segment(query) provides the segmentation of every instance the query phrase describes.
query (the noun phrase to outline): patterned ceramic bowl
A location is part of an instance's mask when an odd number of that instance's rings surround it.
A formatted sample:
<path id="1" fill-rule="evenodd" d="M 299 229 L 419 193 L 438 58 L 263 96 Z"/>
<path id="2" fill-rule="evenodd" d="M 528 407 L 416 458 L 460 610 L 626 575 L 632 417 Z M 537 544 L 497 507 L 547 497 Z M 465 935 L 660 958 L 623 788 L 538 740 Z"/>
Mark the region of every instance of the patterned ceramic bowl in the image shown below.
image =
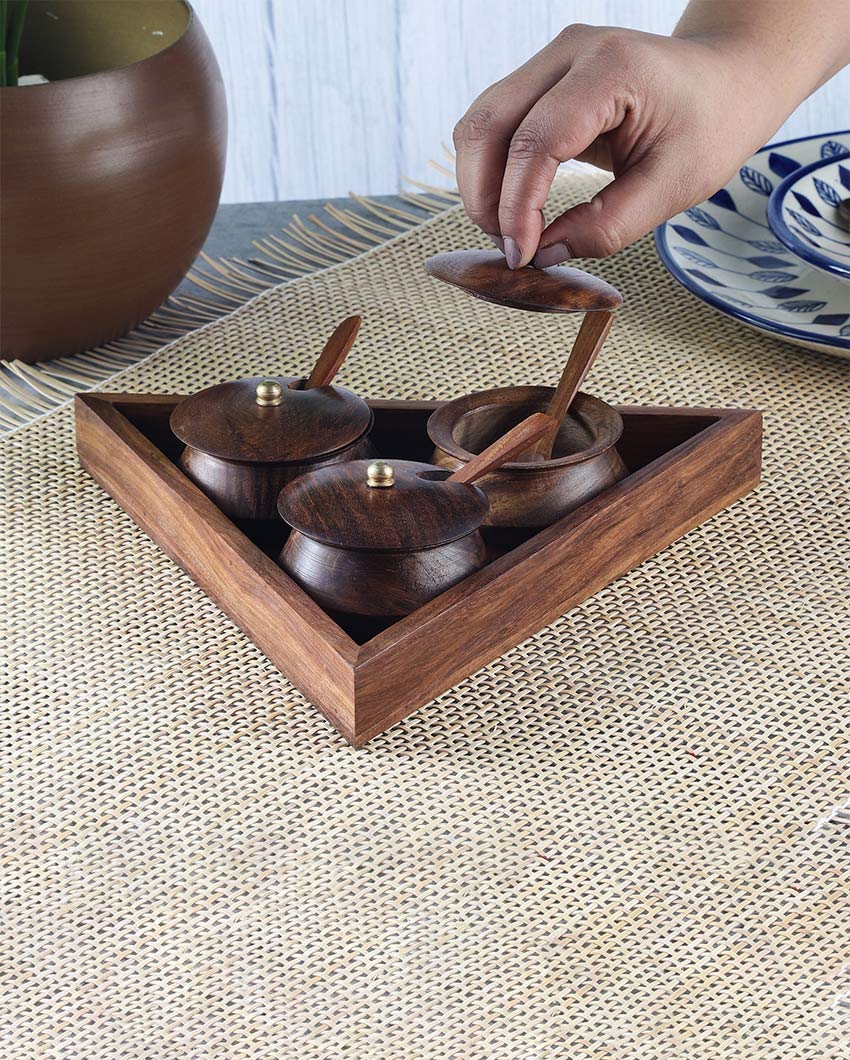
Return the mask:
<path id="1" fill-rule="evenodd" d="M 768 202 L 768 219 L 771 229 L 788 249 L 815 267 L 850 280 L 850 228 L 838 214 L 841 201 L 850 198 L 850 150 L 845 155 L 817 160 L 790 173 L 772 193 Z"/>
<path id="2" fill-rule="evenodd" d="M 657 229 L 655 237 L 658 254 L 675 279 L 706 303 L 754 328 L 803 347 L 850 357 L 850 298 L 846 281 L 813 268 L 807 261 L 792 254 L 772 233 L 767 220 L 768 201 L 777 186 L 791 175 L 816 161 L 842 159 L 850 153 L 850 130 L 768 145 L 750 159 L 727 185 L 698 206 L 681 213 Z"/>

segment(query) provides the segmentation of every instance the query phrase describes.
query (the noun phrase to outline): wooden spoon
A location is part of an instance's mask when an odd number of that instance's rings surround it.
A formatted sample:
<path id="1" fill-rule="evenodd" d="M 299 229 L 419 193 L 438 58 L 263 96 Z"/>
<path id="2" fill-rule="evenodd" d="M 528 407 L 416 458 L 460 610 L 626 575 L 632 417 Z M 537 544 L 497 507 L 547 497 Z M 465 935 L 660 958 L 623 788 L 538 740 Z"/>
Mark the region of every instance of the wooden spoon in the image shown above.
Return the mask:
<path id="1" fill-rule="evenodd" d="M 564 419 L 575 397 L 594 362 L 610 330 L 613 320 L 613 312 L 600 311 L 587 313 L 583 320 L 554 394 L 547 409 L 546 415 L 550 422 L 549 427 L 523 455 L 522 459 L 527 461 L 551 459 L 552 449 Z"/>
<path id="2" fill-rule="evenodd" d="M 302 389 L 329 386 L 345 359 L 355 340 L 363 319 L 358 314 L 347 318 L 338 325 L 326 343 Z"/>
<path id="3" fill-rule="evenodd" d="M 469 483 L 496 469 L 516 455 L 525 451 L 538 439 L 551 430 L 552 422 L 549 416 L 544 413 L 534 413 L 521 422 L 451 475 L 446 481 Z"/>

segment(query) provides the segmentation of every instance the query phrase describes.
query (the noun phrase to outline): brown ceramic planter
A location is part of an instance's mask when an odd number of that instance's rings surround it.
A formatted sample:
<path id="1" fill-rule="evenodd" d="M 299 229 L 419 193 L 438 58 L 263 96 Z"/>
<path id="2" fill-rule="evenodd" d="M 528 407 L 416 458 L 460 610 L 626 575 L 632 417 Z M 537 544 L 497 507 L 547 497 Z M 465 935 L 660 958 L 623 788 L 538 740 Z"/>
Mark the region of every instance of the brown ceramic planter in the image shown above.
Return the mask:
<path id="1" fill-rule="evenodd" d="M 0 250 L 3 266 L 0 288 L 0 354 L 33 363 L 84 349 L 124 334 L 151 313 L 178 284 L 202 246 L 216 210 L 222 182 L 226 141 L 226 107 L 219 68 L 200 22 L 184 0 L 55 0 L 29 4 L 20 72 L 42 73 L 51 84 L 0 88 Z"/>
<path id="2" fill-rule="evenodd" d="M 549 525 L 624 477 L 627 470 L 615 447 L 623 431 L 622 417 L 615 409 L 598 399 L 580 392 L 576 398 L 553 446 L 553 458 L 542 463 L 510 462 L 478 481 L 490 500 L 490 512 L 483 526 L 503 530 L 533 531 Z M 436 465 L 455 471 L 516 423 L 535 412 L 545 412 L 554 391 L 552 387 L 526 386 L 486 390 L 458 398 L 439 407 L 428 420 L 428 434 L 435 447 L 432 459 Z"/>

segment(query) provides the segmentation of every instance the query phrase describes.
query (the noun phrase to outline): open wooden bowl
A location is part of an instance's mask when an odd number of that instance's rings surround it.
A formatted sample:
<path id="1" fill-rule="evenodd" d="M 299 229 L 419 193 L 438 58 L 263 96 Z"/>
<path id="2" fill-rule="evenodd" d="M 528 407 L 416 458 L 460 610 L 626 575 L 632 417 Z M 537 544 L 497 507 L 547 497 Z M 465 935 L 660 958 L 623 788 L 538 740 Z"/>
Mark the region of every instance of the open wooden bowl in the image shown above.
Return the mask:
<path id="1" fill-rule="evenodd" d="M 509 462 L 479 480 L 491 503 L 484 527 L 534 530 L 547 526 L 627 475 L 627 470 L 615 447 L 623 431 L 623 421 L 616 409 L 589 395 L 579 392 L 557 435 L 551 459 L 538 462 Z M 435 448 L 432 460 L 435 465 L 453 470 L 464 465 L 499 436 L 534 412 L 546 412 L 555 389 L 547 386 L 524 386 L 483 390 L 445 403 L 431 415 L 426 429 Z"/>

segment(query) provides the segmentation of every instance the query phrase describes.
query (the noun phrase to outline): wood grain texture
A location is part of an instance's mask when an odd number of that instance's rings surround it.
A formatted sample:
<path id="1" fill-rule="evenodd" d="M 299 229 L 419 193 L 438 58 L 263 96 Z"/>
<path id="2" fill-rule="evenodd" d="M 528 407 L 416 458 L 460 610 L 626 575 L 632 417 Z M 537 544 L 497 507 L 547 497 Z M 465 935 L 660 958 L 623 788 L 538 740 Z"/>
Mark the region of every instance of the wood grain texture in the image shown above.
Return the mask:
<path id="1" fill-rule="evenodd" d="M 145 531 L 292 680 L 348 739 L 354 739 L 353 678 L 358 646 L 207 498 L 126 416 L 134 414 L 135 403 L 123 395 L 82 395 L 75 397 L 77 449 L 82 465 Z M 174 404 L 143 399 L 144 423 L 160 408 L 165 422 Z"/>
<path id="2" fill-rule="evenodd" d="M 364 436 L 353 444 L 326 456 L 317 458 L 309 463 L 272 464 L 222 460 L 187 446 L 180 455 L 179 467 L 228 517 L 240 520 L 277 520 L 277 501 L 282 490 L 305 473 L 320 467 L 340 464 L 350 460 L 371 459 L 375 454 L 368 437 Z"/>
<path id="3" fill-rule="evenodd" d="M 479 480 L 491 503 L 484 526 L 509 530 L 547 526 L 624 476 L 626 470 L 615 447 L 624 426 L 616 409 L 588 395 L 579 394 L 573 403 L 574 414 L 563 419 L 556 437 L 552 458 L 544 461 L 522 454 Z M 427 430 L 435 446 L 432 462 L 453 472 L 469 463 L 478 452 L 512 425 L 535 413 L 545 413 L 551 405 L 554 387 L 508 387 L 480 391 L 442 404 L 429 420 Z"/>
<path id="4" fill-rule="evenodd" d="M 330 386 L 353 345 L 362 323 L 362 317 L 355 315 L 346 318 L 337 326 L 327 342 L 302 388 L 307 389 Z"/>
<path id="5" fill-rule="evenodd" d="M 295 530 L 288 538 L 280 554 L 280 565 L 310 596 L 329 612 L 386 619 L 409 614 L 482 567 L 486 559 L 486 549 L 481 535 L 476 531 L 438 547 L 415 551 L 369 551 L 335 548 L 313 540 Z"/>
<path id="6" fill-rule="evenodd" d="M 450 180 L 430 170 L 428 160 L 438 156 L 440 142 L 450 143 L 452 127 L 480 92 L 522 64 L 571 22 L 620 26 L 668 35 L 681 13 L 685 0 L 534 0 L 529 5 L 503 0 L 368 0 L 342 5 L 326 0 L 243 0 L 235 19 L 229 6 L 217 0 L 194 0 L 223 70 L 231 119 L 231 136 L 223 201 L 253 201 L 345 195 L 350 189 L 367 194 L 396 191 L 402 174 L 447 186 Z M 846 126 L 846 101 L 850 93 L 850 67 L 806 100 L 773 138 L 779 140 Z"/>
<path id="7" fill-rule="evenodd" d="M 425 261 L 425 270 L 435 279 L 459 288 L 476 298 L 503 306 L 526 311 L 553 313 L 599 312 L 613 310 L 622 305 L 622 295 L 607 282 L 582 270 L 566 266 L 555 266 L 540 270 L 529 266 L 515 270 L 508 268 L 504 255 L 497 250 L 456 250 L 434 255 Z"/>
<path id="8" fill-rule="evenodd" d="M 448 474 L 427 463 L 393 459 L 391 463 L 394 471 L 394 484 L 386 488 L 370 487 L 367 483 L 368 461 L 354 461 L 304 474 L 289 485 L 280 496 L 277 510 L 290 526 L 317 541 L 337 548 L 370 551 L 391 551 L 425 549 L 448 543 L 468 534 L 480 526 L 488 510 L 487 498 L 480 488 L 447 480 Z"/>
<path id="9" fill-rule="evenodd" d="M 612 326 L 613 318 L 612 313 L 596 312 L 584 317 L 564 368 L 546 411 L 552 422 L 548 430 L 529 450 L 529 454 L 547 460 L 551 458 L 553 449 L 564 420 L 585 378 L 591 369 Z"/>
<path id="10" fill-rule="evenodd" d="M 165 438 L 169 413 L 179 399 L 167 396 L 85 395 L 77 398 L 78 450 L 82 464 L 155 541 L 159 543 L 357 747 L 512 646 L 753 488 L 760 476 L 761 414 L 746 410 L 621 408 L 624 423 L 623 450 L 632 474 L 574 512 L 493 561 L 404 618 L 357 643 L 181 474 L 152 440 Z M 399 450 L 418 451 L 423 421 L 436 402 L 374 402 L 377 439 L 396 438 Z"/>
<path id="11" fill-rule="evenodd" d="M 174 435 L 187 445 L 180 458 L 180 467 L 230 518 L 277 520 L 277 498 L 283 488 L 306 470 L 375 456 L 367 437 L 373 418 L 367 403 L 349 391 L 334 386 L 302 388 L 303 380 L 290 377 L 271 377 L 280 385 L 280 404 L 258 405 L 257 386 L 269 377 L 254 377 L 215 385 L 183 399 L 171 413 L 170 426 Z"/>
<path id="12" fill-rule="evenodd" d="M 302 388 L 303 380 L 292 377 L 263 377 L 259 376 L 218 384 L 183 399 L 171 416 L 171 430 L 185 444 L 214 457 L 253 463 L 302 463 L 351 446 L 369 430 L 373 417 L 365 400 L 340 387 Z M 280 385 L 280 405 L 262 406 L 257 403 L 257 385 L 271 379 Z"/>
<path id="13" fill-rule="evenodd" d="M 472 483 L 494 472 L 513 459 L 519 459 L 529 446 L 541 437 L 549 433 L 551 426 L 551 417 L 543 413 L 534 412 L 517 424 L 462 466 L 453 471 L 448 480 L 452 482 Z"/>
<path id="14" fill-rule="evenodd" d="M 609 489 L 364 645 L 359 655 L 355 681 L 357 738 L 362 743 L 411 711 L 411 704 L 421 705 L 521 641 L 755 487 L 759 481 L 761 461 L 761 417 L 757 412 L 728 412 L 707 429 Z M 426 658 L 430 665 L 399 671 L 398 658 Z"/>

